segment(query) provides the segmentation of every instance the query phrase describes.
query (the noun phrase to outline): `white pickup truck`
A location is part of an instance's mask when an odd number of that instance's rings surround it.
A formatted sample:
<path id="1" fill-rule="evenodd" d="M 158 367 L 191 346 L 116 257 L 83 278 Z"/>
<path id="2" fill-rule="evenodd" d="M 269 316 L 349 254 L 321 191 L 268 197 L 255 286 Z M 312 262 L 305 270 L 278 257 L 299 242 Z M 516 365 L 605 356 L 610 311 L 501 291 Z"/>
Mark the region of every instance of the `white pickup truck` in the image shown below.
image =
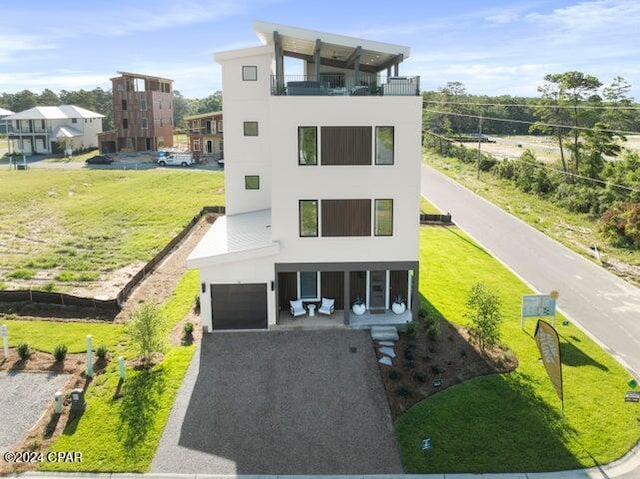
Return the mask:
<path id="1" fill-rule="evenodd" d="M 166 165 L 175 166 L 181 166 L 186 167 L 195 164 L 195 160 L 192 154 L 188 153 L 169 153 L 162 155 L 158 155 L 157 162 L 160 166 L 168 166 Z"/>

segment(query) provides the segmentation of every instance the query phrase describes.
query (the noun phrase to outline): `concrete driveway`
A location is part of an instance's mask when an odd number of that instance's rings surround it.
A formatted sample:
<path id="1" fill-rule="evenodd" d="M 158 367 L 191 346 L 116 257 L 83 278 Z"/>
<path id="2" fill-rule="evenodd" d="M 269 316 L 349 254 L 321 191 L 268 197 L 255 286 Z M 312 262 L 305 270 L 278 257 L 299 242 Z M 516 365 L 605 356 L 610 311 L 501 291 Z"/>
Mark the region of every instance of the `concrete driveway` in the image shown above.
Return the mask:
<path id="1" fill-rule="evenodd" d="M 243 474 L 362 474 L 401 473 L 402 468 L 389 410 L 370 338 L 366 331 L 332 330 L 328 331 L 280 331 L 206 334 L 183 383 L 151 467 L 152 472 L 173 473 Z M 351 345 L 358 349 L 350 353 Z"/>

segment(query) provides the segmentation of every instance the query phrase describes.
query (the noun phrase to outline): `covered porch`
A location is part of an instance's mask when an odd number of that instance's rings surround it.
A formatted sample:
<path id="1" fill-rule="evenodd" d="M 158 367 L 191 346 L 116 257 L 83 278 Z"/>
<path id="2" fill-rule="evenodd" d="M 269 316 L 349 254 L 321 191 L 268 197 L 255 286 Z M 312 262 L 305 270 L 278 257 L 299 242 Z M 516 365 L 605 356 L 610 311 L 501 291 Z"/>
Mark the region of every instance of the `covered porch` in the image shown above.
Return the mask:
<path id="1" fill-rule="evenodd" d="M 418 309 L 417 289 L 418 261 L 406 262 L 334 263 L 276 263 L 275 268 L 275 279 L 274 286 L 277 305 L 276 328 L 291 329 L 313 329 L 347 327 L 358 329 L 368 329 L 374 326 L 394 326 L 401 329 L 417 317 Z M 333 301 L 333 312 L 328 315 L 319 312 L 324 297 Z M 303 310 L 295 316 L 290 312 L 291 301 L 302 301 Z M 399 314 L 393 311 L 393 303 L 397 300 L 402 302 L 404 310 Z M 361 306 L 354 311 L 353 307 L 356 303 Z"/>

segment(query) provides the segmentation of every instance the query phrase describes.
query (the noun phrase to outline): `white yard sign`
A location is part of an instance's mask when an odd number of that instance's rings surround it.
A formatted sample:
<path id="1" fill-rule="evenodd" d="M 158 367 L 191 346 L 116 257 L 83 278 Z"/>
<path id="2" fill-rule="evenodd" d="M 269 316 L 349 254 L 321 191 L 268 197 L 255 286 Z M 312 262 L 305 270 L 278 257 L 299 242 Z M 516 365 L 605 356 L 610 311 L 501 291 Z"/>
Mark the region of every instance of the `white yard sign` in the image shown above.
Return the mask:
<path id="1" fill-rule="evenodd" d="M 521 322 L 521 326 L 524 330 L 524 322 L 525 318 L 530 318 L 534 317 L 538 318 L 543 317 L 552 317 L 554 325 L 555 327 L 555 314 L 557 293 L 551 294 L 523 295 L 522 300 Z"/>

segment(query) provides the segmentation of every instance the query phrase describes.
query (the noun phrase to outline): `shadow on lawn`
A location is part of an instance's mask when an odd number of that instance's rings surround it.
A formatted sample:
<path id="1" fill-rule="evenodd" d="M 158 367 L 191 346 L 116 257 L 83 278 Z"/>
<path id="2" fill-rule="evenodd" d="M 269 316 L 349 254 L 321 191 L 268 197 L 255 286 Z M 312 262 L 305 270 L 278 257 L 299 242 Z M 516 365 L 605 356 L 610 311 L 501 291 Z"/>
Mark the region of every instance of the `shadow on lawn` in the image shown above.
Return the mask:
<path id="1" fill-rule="evenodd" d="M 560 340 L 560 347 L 562 358 L 562 364 L 569 366 L 593 366 L 603 371 L 607 371 L 610 369 L 603 364 L 597 361 L 583 351 L 571 342 L 566 340 L 564 336 L 559 334 Z M 571 336 L 573 341 L 580 340 L 572 336 Z"/>
<path id="2" fill-rule="evenodd" d="M 460 239 L 484 254 L 485 255 L 491 257 L 491 255 L 483 248 L 478 244 L 459 232 L 458 228 L 453 228 L 445 226 L 440 226 L 444 229 L 451 234 L 456 236 Z"/>
<path id="3" fill-rule="evenodd" d="M 163 368 L 144 370 L 127 378 L 122 388 L 122 395 L 119 413 L 120 424 L 119 433 L 119 438 L 126 450 L 132 450 L 145 439 L 150 427 L 154 424 L 157 411 L 162 405 L 159 400 L 165 387 L 165 374 Z"/>

